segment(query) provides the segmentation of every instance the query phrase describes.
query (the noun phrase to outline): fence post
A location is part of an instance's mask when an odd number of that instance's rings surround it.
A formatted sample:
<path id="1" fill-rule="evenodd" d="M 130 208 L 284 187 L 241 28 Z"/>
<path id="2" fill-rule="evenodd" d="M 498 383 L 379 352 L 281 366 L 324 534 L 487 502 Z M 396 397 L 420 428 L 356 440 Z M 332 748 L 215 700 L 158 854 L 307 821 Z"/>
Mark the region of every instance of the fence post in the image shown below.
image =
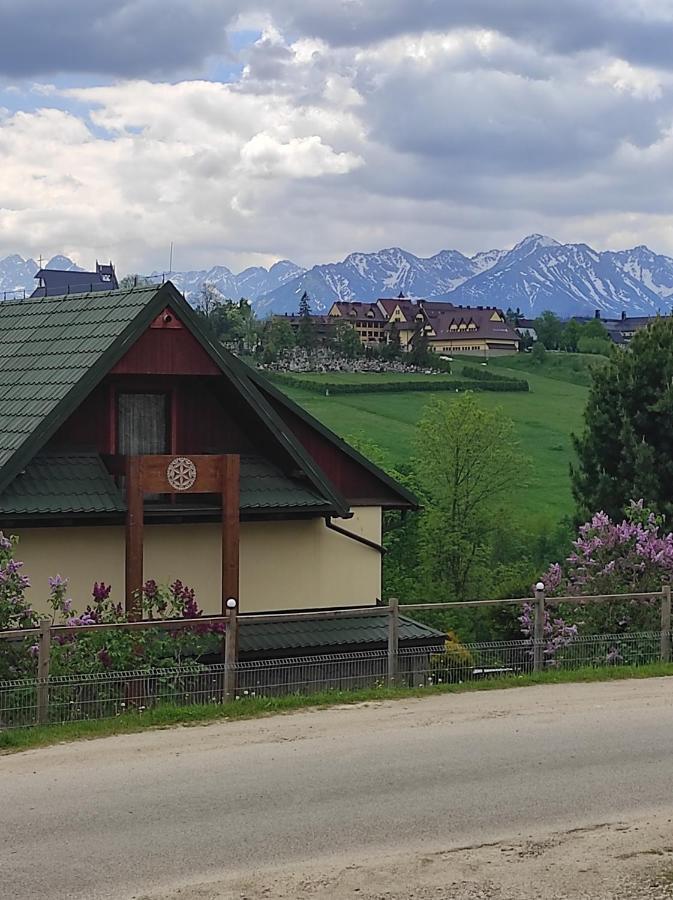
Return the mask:
<path id="1" fill-rule="evenodd" d="M 541 672 L 543 667 L 543 652 L 545 612 L 545 592 L 543 582 L 538 582 L 535 587 L 535 606 L 534 629 L 533 666 L 534 672 Z"/>
<path id="2" fill-rule="evenodd" d="M 395 686 L 397 680 L 398 670 L 399 630 L 399 602 L 397 598 L 389 598 L 389 605 L 388 628 L 388 657 L 387 682 L 389 687 Z"/>
<path id="3" fill-rule="evenodd" d="M 50 645 L 51 641 L 50 632 L 51 622 L 47 619 L 42 619 L 39 626 L 40 632 L 38 640 L 38 672 L 37 701 L 37 724 L 47 724 L 49 720 L 49 685 L 48 681 L 50 669 Z"/>
<path id="4" fill-rule="evenodd" d="M 238 627 L 237 614 L 237 604 L 235 598 L 229 598 L 226 603 L 228 619 L 226 624 L 225 641 L 224 699 L 225 702 L 232 700 L 235 696 L 236 684 L 237 640 L 237 631 Z"/>
<path id="5" fill-rule="evenodd" d="M 671 661 L 671 588 L 670 584 L 663 584 L 662 589 L 661 614 L 661 633 L 660 656 L 661 662 L 667 663 Z"/>

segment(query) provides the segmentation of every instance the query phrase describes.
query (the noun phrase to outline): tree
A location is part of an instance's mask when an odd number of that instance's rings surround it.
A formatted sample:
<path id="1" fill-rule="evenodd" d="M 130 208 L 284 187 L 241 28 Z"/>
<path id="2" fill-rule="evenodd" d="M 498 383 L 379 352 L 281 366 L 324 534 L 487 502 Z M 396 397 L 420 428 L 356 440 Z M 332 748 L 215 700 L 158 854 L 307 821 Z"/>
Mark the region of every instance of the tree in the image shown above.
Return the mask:
<path id="1" fill-rule="evenodd" d="M 422 327 L 415 335 L 413 339 L 411 351 L 409 353 L 409 362 L 413 365 L 421 367 L 430 363 L 429 336 Z"/>
<path id="2" fill-rule="evenodd" d="M 275 356 L 284 351 L 292 349 L 295 345 L 295 338 L 293 330 L 288 320 L 283 317 L 277 317 L 267 323 L 263 333 L 263 343 L 268 350 Z"/>
<path id="3" fill-rule="evenodd" d="M 401 339 L 399 330 L 395 324 L 393 324 L 390 332 L 390 336 L 388 346 L 390 349 L 391 358 L 399 358 L 402 352 L 401 347 Z"/>
<path id="4" fill-rule="evenodd" d="M 572 483 L 579 516 L 586 519 L 596 511 L 603 511 L 616 521 L 631 498 L 641 498 L 655 513 L 664 514 L 669 522 L 673 521 L 673 322 L 662 318 L 634 335 L 628 351 L 614 350 L 603 367 L 595 370 L 584 416 L 585 428 L 582 436 L 573 438 L 578 462 L 572 467 Z"/>
<path id="5" fill-rule="evenodd" d="M 315 348 L 317 341 L 315 328 L 312 319 L 310 302 L 307 293 L 304 292 L 299 303 L 299 315 L 301 318 L 297 333 L 297 346 L 309 351 Z"/>
<path id="6" fill-rule="evenodd" d="M 546 359 L 547 353 L 545 346 L 541 341 L 538 341 L 533 344 L 531 352 L 531 356 L 535 363 L 540 365 L 544 363 Z"/>
<path id="7" fill-rule="evenodd" d="M 337 320 L 334 330 L 334 346 L 337 352 L 348 359 L 353 359 L 362 354 L 362 344 L 356 330 L 347 322 Z"/>
<path id="8" fill-rule="evenodd" d="M 559 349 L 559 347 L 563 326 L 560 320 L 555 313 L 547 310 L 542 313 L 535 321 L 535 330 L 539 341 L 543 343 L 546 349 L 551 350 Z"/>
<path id="9" fill-rule="evenodd" d="M 140 275 L 136 274 L 129 274 L 123 277 L 119 282 L 120 289 L 128 289 L 136 287 L 142 287 L 150 285 L 154 283 L 151 279 Z"/>
<path id="10" fill-rule="evenodd" d="M 587 338 L 595 338 L 609 342 L 610 338 L 608 333 L 604 325 L 600 319 L 594 318 L 582 327 L 582 335 Z"/>
<path id="11" fill-rule="evenodd" d="M 571 318 L 565 325 L 562 330 L 560 338 L 560 349 L 569 352 L 577 353 L 578 349 L 578 344 L 583 332 L 582 326 L 575 320 Z"/>
<path id="12" fill-rule="evenodd" d="M 425 510 L 421 524 L 421 562 L 425 581 L 436 596 L 459 600 L 473 595 L 479 585 L 478 573 L 487 566 L 492 541 L 500 517 L 513 497 L 522 473 L 527 467 L 527 461 L 522 459 L 512 423 L 499 409 L 487 410 L 480 406 L 472 394 L 466 393 L 452 401 L 433 400 L 427 405 L 418 426 L 415 465 L 422 489 Z"/>

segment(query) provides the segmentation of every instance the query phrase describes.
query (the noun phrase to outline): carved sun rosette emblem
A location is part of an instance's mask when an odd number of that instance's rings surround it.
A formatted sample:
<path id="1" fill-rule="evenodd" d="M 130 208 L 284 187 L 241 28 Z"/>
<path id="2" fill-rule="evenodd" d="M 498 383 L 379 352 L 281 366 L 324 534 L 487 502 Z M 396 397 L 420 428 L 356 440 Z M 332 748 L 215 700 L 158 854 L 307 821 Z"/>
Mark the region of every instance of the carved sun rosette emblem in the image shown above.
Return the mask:
<path id="1" fill-rule="evenodd" d="M 197 470 L 193 461 L 185 457 L 176 457 L 169 463 L 166 473 L 168 483 L 175 491 L 185 491 L 192 487 L 196 480 L 197 474 Z"/>

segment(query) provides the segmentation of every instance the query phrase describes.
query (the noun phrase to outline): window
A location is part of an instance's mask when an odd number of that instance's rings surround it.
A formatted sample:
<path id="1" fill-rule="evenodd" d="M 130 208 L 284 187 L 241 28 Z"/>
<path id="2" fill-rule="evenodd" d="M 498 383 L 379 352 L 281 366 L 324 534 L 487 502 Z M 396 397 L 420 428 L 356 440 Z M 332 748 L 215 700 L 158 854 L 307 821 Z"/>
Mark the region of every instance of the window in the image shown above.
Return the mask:
<path id="1" fill-rule="evenodd" d="M 170 452 L 168 420 L 168 395 L 163 393 L 121 393 L 118 395 L 117 452 L 123 455 L 165 454 Z"/>

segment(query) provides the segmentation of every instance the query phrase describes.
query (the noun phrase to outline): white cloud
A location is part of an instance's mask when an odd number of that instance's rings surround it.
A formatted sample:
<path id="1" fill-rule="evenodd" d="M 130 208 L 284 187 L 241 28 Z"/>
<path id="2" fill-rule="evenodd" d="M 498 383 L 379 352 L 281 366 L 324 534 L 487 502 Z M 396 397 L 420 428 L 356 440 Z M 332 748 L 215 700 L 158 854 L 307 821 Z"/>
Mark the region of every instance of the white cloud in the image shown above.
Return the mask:
<path id="1" fill-rule="evenodd" d="M 363 161 L 351 153 L 335 153 L 333 149 L 325 145 L 319 136 L 315 135 L 299 138 L 293 138 L 283 143 L 271 135 L 260 132 L 243 146 L 240 153 L 240 164 L 237 168 L 237 172 L 258 177 L 284 176 L 290 178 L 313 178 L 328 174 L 337 175 L 346 174 Z"/>
<path id="2" fill-rule="evenodd" d="M 385 29 L 372 12 L 380 0 L 350 6 L 351 22 L 366 21 L 362 38 L 348 31 L 343 4 L 331 4 L 320 21 L 306 0 L 284 0 L 272 9 L 251 3 L 246 24 L 262 32 L 239 56 L 241 71 L 230 84 L 193 77 L 173 81 L 131 80 L 66 90 L 62 80 L 23 88 L 26 108 L 18 111 L 12 96 L 0 116 L 0 253 L 73 253 L 84 262 L 112 255 L 123 271 L 157 267 L 172 239 L 185 266 L 221 262 L 234 266 L 285 256 L 305 264 L 337 258 L 352 250 L 397 244 L 425 254 L 451 245 L 469 251 L 510 243 L 530 230 L 602 245 L 620 235 L 646 235 L 657 248 L 673 252 L 673 233 L 666 219 L 673 205 L 673 78 L 666 68 L 603 48 L 598 30 L 607 8 L 602 0 L 584 0 L 591 39 L 582 40 L 573 22 L 540 16 L 540 8 L 519 0 L 510 20 L 502 19 L 500 0 L 456 4 L 454 25 L 441 23 L 443 5 L 393 0 Z M 214 0 L 199 0 L 199 10 L 215 10 Z M 637 15 L 626 4 L 615 18 Z M 617 41 L 606 32 L 605 47 Z"/>
<path id="3" fill-rule="evenodd" d="M 624 60 L 616 59 L 603 65 L 589 77 L 590 82 L 596 84 L 605 84 L 613 87 L 616 91 L 628 93 L 635 97 L 644 99 L 653 100 L 661 98 L 663 93 L 663 76 L 658 72 L 644 68 L 634 66 Z"/>

